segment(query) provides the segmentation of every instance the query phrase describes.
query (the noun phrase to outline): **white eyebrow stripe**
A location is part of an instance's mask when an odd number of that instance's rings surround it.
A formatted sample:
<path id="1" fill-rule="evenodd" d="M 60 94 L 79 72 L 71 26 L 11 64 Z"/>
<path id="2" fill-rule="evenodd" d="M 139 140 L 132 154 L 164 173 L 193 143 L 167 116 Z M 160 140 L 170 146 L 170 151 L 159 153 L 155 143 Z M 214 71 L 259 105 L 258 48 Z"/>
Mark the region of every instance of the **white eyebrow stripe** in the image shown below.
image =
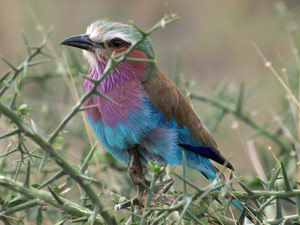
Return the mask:
<path id="1" fill-rule="evenodd" d="M 106 32 L 102 37 L 102 40 L 107 42 L 115 38 L 119 38 L 129 43 L 132 43 L 132 37 L 130 35 L 122 33 L 123 32 L 119 32 L 109 31 L 110 32 Z"/>

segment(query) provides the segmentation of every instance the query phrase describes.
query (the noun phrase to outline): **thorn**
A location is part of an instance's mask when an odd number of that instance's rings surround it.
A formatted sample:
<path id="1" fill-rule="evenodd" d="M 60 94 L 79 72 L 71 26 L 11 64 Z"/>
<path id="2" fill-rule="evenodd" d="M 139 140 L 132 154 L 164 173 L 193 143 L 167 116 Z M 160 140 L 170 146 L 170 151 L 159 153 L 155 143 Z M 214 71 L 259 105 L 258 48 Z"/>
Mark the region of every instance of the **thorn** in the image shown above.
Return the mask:
<path id="1" fill-rule="evenodd" d="M 281 161 L 282 175 L 283 173 L 284 182 L 286 187 L 286 191 L 291 191 L 293 190 L 288 177 L 285 167 L 282 161 Z"/>
<path id="2" fill-rule="evenodd" d="M 13 67 L 12 63 L 9 62 L 4 56 L 0 55 L 0 57 L 10 68 L 16 72 L 19 70 L 14 66 Z"/>
<path id="3" fill-rule="evenodd" d="M 49 186 L 47 187 L 51 194 L 58 203 L 59 205 L 63 205 L 64 203 L 60 198 L 52 189 L 53 188 L 50 188 Z"/>
<path id="4" fill-rule="evenodd" d="M 82 179 L 97 183 L 99 183 L 99 181 L 95 179 L 82 174 L 80 176 Z"/>
<path id="5" fill-rule="evenodd" d="M 28 160 L 27 168 L 26 173 L 24 184 L 25 187 L 29 187 L 30 181 L 30 168 L 31 170 L 30 160 Z"/>
<path id="6" fill-rule="evenodd" d="M 86 170 L 93 155 L 96 149 L 98 143 L 96 143 L 92 148 L 85 159 L 82 165 L 82 167 L 80 171 L 84 174 Z"/>

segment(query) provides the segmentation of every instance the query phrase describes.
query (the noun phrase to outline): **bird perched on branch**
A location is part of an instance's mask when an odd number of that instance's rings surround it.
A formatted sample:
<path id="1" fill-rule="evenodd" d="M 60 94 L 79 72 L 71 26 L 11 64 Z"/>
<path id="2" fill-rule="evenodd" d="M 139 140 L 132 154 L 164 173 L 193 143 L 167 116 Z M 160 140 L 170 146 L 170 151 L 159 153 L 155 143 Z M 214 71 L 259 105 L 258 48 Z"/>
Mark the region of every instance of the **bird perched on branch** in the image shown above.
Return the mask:
<path id="1" fill-rule="evenodd" d="M 151 41 L 147 37 L 141 43 L 137 44 L 127 56 L 127 59 L 120 64 L 98 85 L 97 90 L 111 99 L 110 101 L 98 95 L 94 95 L 86 100 L 85 106 L 94 105 L 98 106 L 87 110 L 87 118 L 104 147 L 118 160 L 124 161 L 129 167 L 129 171 L 132 181 L 137 185 L 141 180 L 145 182 L 143 168 L 150 160 L 157 161 L 161 166 L 182 164 L 183 152 L 186 158 L 186 165 L 201 172 L 206 179 L 213 180 L 217 177 L 218 169 L 209 161 L 212 160 L 233 170 L 233 166 L 222 156 L 212 135 L 198 117 L 184 95 L 176 85 L 163 73 L 156 67 Z M 98 20 L 90 25 L 87 29 L 86 34 L 69 37 L 61 42 L 61 44 L 83 49 L 83 54 L 90 66 L 88 74 L 89 79 L 85 79 L 84 86 L 87 92 L 95 85 L 93 81 L 100 79 L 109 61 L 111 54 L 123 54 L 143 37 L 140 31 L 132 26 L 105 20 Z M 234 204 L 242 210 L 242 205 L 235 200 Z"/>

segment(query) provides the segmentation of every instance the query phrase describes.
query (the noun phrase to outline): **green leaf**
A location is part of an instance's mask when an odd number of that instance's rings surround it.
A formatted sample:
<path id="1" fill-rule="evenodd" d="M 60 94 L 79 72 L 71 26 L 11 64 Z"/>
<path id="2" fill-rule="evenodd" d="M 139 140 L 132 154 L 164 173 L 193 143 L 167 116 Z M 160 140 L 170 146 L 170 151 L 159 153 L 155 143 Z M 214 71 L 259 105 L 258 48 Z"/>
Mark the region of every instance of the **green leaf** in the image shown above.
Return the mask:
<path id="1" fill-rule="evenodd" d="M 120 197 L 119 202 L 119 204 L 124 203 L 126 200 L 126 198 L 124 197 Z"/>
<path id="2" fill-rule="evenodd" d="M 157 164 L 157 162 L 151 161 L 149 161 L 148 164 L 149 170 L 152 172 L 156 171 L 155 170 L 155 168 Z"/>
<path id="3" fill-rule="evenodd" d="M 41 207 L 39 207 L 37 216 L 36 221 L 36 225 L 42 225 L 43 223 L 43 216 Z"/>
<path id="4" fill-rule="evenodd" d="M 28 110 L 28 105 L 26 104 L 21 104 L 18 109 L 18 110 L 22 115 L 26 115 Z"/>
<path id="5" fill-rule="evenodd" d="M 36 189 L 38 189 L 40 186 L 40 184 L 35 183 L 30 186 Z"/>
<path id="6" fill-rule="evenodd" d="M 150 161 L 149 160 L 148 165 L 149 170 L 155 174 L 157 174 L 163 171 L 164 169 L 164 167 L 159 167 L 158 162 L 154 161 Z"/>
<path id="7" fill-rule="evenodd" d="M 64 137 L 60 136 L 59 136 L 54 139 L 54 143 L 58 143 L 64 140 Z"/>
<path id="8" fill-rule="evenodd" d="M 62 145 L 61 145 L 57 143 L 53 143 L 53 147 L 57 150 L 61 150 L 62 149 Z"/>

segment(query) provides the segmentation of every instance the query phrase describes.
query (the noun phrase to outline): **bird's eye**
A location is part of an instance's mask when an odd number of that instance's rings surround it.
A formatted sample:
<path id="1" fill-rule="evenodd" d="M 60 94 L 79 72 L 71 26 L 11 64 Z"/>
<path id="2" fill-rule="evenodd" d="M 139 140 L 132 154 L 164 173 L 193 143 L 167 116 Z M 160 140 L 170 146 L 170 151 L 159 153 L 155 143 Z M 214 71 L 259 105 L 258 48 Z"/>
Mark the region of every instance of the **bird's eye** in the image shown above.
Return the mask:
<path id="1" fill-rule="evenodd" d="M 121 48 L 125 46 L 126 44 L 126 42 L 121 39 L 116 39 L 118 38 L 111 40 L 109 44 L 111 47 L 116 48 Z"/>

